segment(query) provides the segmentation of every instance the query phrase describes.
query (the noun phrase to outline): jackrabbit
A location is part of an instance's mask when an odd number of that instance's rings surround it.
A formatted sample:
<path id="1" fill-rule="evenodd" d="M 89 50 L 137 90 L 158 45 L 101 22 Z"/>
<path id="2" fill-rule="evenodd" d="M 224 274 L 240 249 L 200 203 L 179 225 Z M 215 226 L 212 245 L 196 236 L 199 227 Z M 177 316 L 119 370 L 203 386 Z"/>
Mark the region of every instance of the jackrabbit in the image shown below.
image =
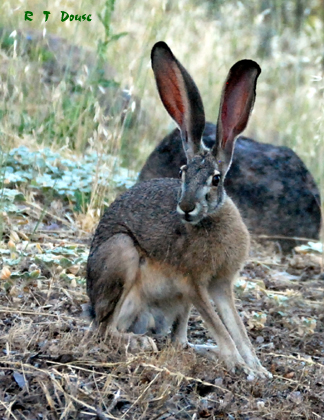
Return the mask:
<path id="1" fill-rule="evenodd" d="M 87 289 L 97 322 L 113 334 L 132 333 L 163 333 L 171 326 L 171 340 L 183 346 L 187 345 L 187 325 L 191 304 L 197 308 L 218 346 L 192 346 L 198 351 L 207 355 L 216 355 L 225 362 L 228 368 L 242 367 L 245 371 L 262 377 L 271 376 L 261 365 L 248 338 L 245 328 L 235 308 L 233 294 L 233 282 L 248 254 L 249 246 L 249 235 L 237 209 L 224 190 L 223 182 L 231 163 L 235 139 L 245 128 L 255 99 L 256 81 L 261 71 L 257 63 L 250 60 L 239 61 L 230 70 L 223 89 L 221 100 L 216 145 L 211 149 L 204 148 L 201 139 L 205 124 L 204 109 L 200 95 L 195 83 L 164 42 L 157 42 L 151 52 L 152 65 L 160 97 L 167 111 L 179 126 L 187 161 L 180 171 L 181 180 L 171 179 L 158 179 L 138 184 L 116 199 L 104 214 L 94 235 L 87 266 Z M 216 312 L 210 301 L 210 296 L 215 303 Z"/>

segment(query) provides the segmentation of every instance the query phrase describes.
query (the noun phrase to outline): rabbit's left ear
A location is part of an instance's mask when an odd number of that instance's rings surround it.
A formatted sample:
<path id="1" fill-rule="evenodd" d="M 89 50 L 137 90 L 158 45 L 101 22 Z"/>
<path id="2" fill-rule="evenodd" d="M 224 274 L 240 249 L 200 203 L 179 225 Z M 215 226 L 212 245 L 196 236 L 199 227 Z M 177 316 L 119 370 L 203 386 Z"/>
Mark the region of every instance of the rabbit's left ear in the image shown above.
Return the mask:
<path id="1" fill-rule="evenodd" d="M 257 79 L 262 70 L 257 63 L 251 60 L 242 60 L 233 65 L 229 72 L 223 88 L 217 125 L 216 142 L 212 152 L 216 158 L 219 166 L 224 176 L 230 167 L 236 138 L 246 127 L 251 111 L 252 111 L 256 95 L 256 85 Z"/>
<path id="2" fill-rule="evenodd" d="M 167 44 L 163 42 L 159 42 L 154 45 L 151 53 L 152 65 L 160 97 L 167 111 L 177 124 L 180 130 L 184 149 L 188 160 L 192 159 L 195 153 L 199 152 L 201 139 L 205 125 L 205 117 L 203 103 L 197 87 L 188 72 L 174 56 Z"/>

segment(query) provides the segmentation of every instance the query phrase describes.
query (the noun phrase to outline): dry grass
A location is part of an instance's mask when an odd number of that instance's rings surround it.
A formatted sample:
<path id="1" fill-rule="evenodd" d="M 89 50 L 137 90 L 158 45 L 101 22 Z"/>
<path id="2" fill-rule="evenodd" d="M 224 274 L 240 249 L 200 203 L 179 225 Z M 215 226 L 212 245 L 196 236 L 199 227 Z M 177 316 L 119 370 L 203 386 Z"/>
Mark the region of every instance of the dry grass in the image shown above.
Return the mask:
<path id="1" fill-rule="evenodd" d="M 323 377 L 324 373 L 324 357 L 323 290 L 318 275 L 320 267 L 315 256 L 299 255 L 293 258 L 282 258 L 271 251 L 256 247 L 242 274 L 241 283 L 237 290 L 241 298 L 238 305 L 262 363 L 275 375 L 272 380 L 247 380 L 243 373 L 232 374 L 226 371 L 221 364 L 198 357 L 189 350 L 181 351 L 169 347 L 164 339 L 159 341 L 160 352 L 156 354 L 144 353 L 130 354 L 125 347 L 101 338 L 89 325 L 82 308 L 87 301 L 83 285 L 68 283 L 53 270 L 42 282 L 25 283 L 19 280 L 8 294 L 0 293 L 0 319 L 2 355 L 0 359 L 0 417 L 6 419 L 161 419 L 235 418 L 240 419 L 321 419 L 324 408 Z M 189 322 L 189 340 L 200 343 L 210 341 L 199 315 L 194 311 Z M 66 230 L 65 235 L 67 244 L 69 235 Z M 313 320 L 310 324 L 305 324 L 305 320 Z M 41 245 L 45 250 L 47 240 Z"/>

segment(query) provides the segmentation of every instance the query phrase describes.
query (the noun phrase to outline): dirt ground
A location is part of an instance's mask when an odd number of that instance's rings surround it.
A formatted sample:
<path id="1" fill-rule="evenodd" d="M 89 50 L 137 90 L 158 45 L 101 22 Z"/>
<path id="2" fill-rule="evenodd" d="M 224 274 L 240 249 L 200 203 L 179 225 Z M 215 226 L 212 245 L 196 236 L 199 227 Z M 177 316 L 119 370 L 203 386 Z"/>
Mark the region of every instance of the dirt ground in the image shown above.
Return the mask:
<path id="1" fill-rule="evenodd" d="M 197 356 L 190 350 L 179 350 L 171 348 L 165 339 L 158 342 L 160 350 L 157 354 L 143 353 L 130 354 L 127 347 L 103 339 L 92 329 L 84 311 L 87 301 L 84 279 L 85 258 L 89 236 L 81 236 L 77 241 L 66 227 L 61 230 L 40 229 L 27 250 L 22 250 L 23 242 L 13 244 L 10 240 L 7 246 L 12 258 L 22 256 L 8 268 L 2 263 L 0 298 L 0 419 L 81 419 L 139 419 L 162 420 L 187 419 L 324 419 L 324 279 L 320 254 L 298 250 L 287 257 L 275 252 L 274 247 L 255 245 L 236 286 L 237 305 L 252 341 L 263 364 L 274 375 L 272 380 L 248 380 L 243 372 L 229 373 L 220 363 Z M 189 326 L 189 339 L 193 342 L 204 343 L 211 340 L 198 313 L 192 311 Z M 49 249 L 60 258 L 60 265 L 51 264 L 46 260 L 33 259 L 36 254 L 44 256 Z M 78 263 L 64 269 L 64 256 L 68 249 L 78 257 Z"/>

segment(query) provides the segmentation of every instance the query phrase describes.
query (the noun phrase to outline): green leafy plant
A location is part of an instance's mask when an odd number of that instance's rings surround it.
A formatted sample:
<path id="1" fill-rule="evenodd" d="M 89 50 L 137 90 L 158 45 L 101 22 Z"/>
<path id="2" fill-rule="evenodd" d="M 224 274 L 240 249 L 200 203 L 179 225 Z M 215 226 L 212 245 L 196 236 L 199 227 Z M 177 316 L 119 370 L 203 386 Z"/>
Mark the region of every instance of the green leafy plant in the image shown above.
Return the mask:
<path id="1" fill-rule="evenodd" d="M 97 47 L 97 51 L 98 55 L 100 61 L 106 60 L 106 56 L 107 46 L 112 43 L 127 35 L 127 32 L 122 32 L 114 34 L 112 30 L 112 17 L 115 7 L 115 0 L 106 0 L 104 4 L 103 11 L 97 15 L 104 28 L 104 39 L 99 39 Z"/>
<path id="2" fill-rule="evenodd" d="M 23 194 L 13 188 L 17 186 L 23 186 L 28 190 L 38 190 L 46 198 L 52 201 L 53 197 L 59 197 L 70 202 L 74 207 L 74 211 L 81 211 L 85 209 L 90 200 L 94 180 L 96 177 L 98 185 L 104 187 L 109 186 L 113 189 L 124 189 L 130 187 L 135 181 L 136 173 L 131 173 L 126 169 L 119 166 L 118 159 L 110 155 L 101 158 L 101 169 L 98 174 L 98 156 L 96 153 L 88 154 L 80 161 L 61 157 L 60 153 L 54 152 L 47 148 L 36 151 L 31 151 L 26 147 L 22 146 L 12 150 L 8 153 L 3 176 L 3 181 L 8 188 L 3 188 L 0 192 L 3 196 L 1 201 L 5 207 L 5 211 L 18 211 L 19 209 L 15 203 L 24 200 Z"/>

